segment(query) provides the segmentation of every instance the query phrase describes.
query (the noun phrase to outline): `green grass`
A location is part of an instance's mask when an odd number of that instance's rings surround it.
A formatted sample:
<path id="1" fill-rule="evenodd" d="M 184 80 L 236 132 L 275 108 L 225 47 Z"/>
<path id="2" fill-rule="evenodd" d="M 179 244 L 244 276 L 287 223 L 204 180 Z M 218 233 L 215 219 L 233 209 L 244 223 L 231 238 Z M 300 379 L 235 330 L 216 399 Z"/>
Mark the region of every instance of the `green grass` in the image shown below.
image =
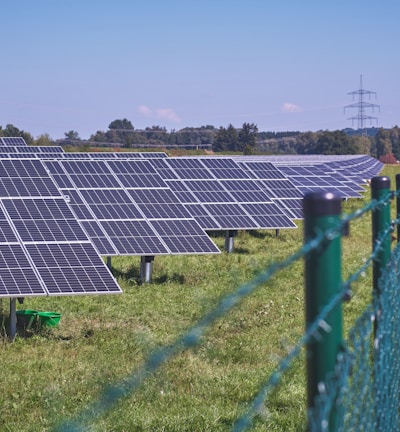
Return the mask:
<path id="1" fill-rule="evenodd" d="M 172 342 L 218 304 L 219 300 L 274 262 L 283 260 L 299 249 L 303 242 L 303 224 L 299 221 L 298 229 L 282 230 L 277 238 L 273 231 L 240 232 L 235 239 L 235 250 L 233 254 L 155 257 L 152 284 L 138 284 L 139 257 L 119 257 L 112 260 L 113 271 L 123 290 L 123 295 L 43 298 L 27 298 L 22 308 L 60 312 L 62 316 L 59 327 L 49 330 L 36 330 L 27 334 L 20 333 L 13 344 L 4 335 L 0 340 L 1 365 L 0 431 L 50 431 L 63 419 L 74 418 L 94 402 L 109 385 L 122 382 L 140 368 L 153 350 Z M 280 359 L 285 357 L 304 332 L 304 306 L 303 261 L 281 271 L 208 329 L 200 345 L 174 357 L 146 380 L 143 386 L 124 397 L 111 409 L 89 422 L 87 431 L 218 431 L 229 431 L 235 420 L 244 412 L 262 384 L 272 374 Z M 304 352 L 283 377 L 280 386 L 268 397 L 263 410 L 255 419 L 252 431 L 304 431 L 306 399 Z M 351 223 L 349 238 L 343 238 L 343 278 L 355 272 L 371 252 L 371 232 L 370 215 Z M 371 299 L 371 270 L 353 288 L 354 298 L 344 306 L 346 332 Z M 350 200 L 344 203 L 344 213 L 351 213 L 369 200 L 369 191 L 364 200 Z M 3 336 L 8 314 L 8 300 L 2 300 Z M 213 239 L 223 251 L 225 237 L 214 235 Z M 384 173 L 394 178 L 398 167 L 386 167 Z"/>

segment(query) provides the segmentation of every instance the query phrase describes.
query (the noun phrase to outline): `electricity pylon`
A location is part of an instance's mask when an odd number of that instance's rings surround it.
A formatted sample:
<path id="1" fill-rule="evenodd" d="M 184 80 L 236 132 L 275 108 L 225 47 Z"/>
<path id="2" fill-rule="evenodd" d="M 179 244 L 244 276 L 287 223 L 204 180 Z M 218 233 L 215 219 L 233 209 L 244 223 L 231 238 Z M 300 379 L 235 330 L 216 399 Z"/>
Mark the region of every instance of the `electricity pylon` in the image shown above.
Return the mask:
<path id="1" fill-rule="evenodd" d="M 348 94 L 353 96 L 353 101 L 357 96 L 358 101 L 352 104 L 348 105 L 344 107 L 344 112 L 346 112 L 346 108 L 357 108 L 359 113 L 355 116 L 348 118 L 348 120 L 352 120 L 352 126 L 357 119 L 357 129 L 361 131 L 361 135 L 366 135 L 365 126 L 366 121 L 369 120 L 372 125 L 372 120 L 378 120 L 377 117 L 371 116 L 366 114 L 366 109 L 372 109 L 373 113 L 375 108 L 381 109 L 379 105 L 364 101 L 367 94 L 371 100 L 371 95 L 375 95 L 376 100 L 376 92 L 371 91 L 363 89 L 362 75 L 360 75 L 360 89 L 356 90 L 349 93 Z"/>

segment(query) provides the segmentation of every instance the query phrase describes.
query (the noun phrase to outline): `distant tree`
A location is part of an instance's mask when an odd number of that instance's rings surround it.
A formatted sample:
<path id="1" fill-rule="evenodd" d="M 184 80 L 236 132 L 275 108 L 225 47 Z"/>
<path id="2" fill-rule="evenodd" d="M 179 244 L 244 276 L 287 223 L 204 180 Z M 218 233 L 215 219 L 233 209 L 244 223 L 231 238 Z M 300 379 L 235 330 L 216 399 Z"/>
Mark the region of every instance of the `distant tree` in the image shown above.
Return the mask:
<path id="1" fill-rule="evenodd" d="M 125 118 L 121 120 L 119 119 L 112 121 L 109 126 L 109 129 L 119 129 L 130 130 L 134 130 L 134 128 L 131 122 Z"/>
<path id="2" fill-rule="evenodd" d="M 390 131 L 386 130 L 380 127 L 375 137 L 376 151 L 376 155 L 379 160 L 381 156 L 391 153 L 392 153 L 392 145 L 390 137 Z"/>
<path id="3" fill-rule="evenodd" d="M 52 139 L 50 137 L 48 133 L 40 135 L 35 141 L 34 144 L 37 146 L 45 146 L 54 145 L 54 143 Z"/>
<path id="4" fill-rule="evenodd" d="M 238 133 L 236 129 L 232 124 L 229 124 L 228 128 L 220 127 L 216 133 L 214 138 L 213 145 L 213 150 L 217 152 L 230 151 L 238 151 Z"/>
<path id="5" fill-rule="evenodd" d="M 1 130 L 4 137 L 22 137 L 28 145 L 32 145 L 34 141 L 34 140 L 31 134 L 22 130 L 19 130 L 18 128 L 11 124 L 7 124 L 5 128 L 6 129 Z"/>
<path id="6" fill-rule="evenodd" d="M 231 151 L 238 151 L 238 145 L 239 147 L 238 140 L 238 133 L 236 128 L 231 124 L 229 124 L 227 129 L 226 129 L 227 149 Z"/>
<path id="7" fill-rule="evenodd" d="M 251 145 L 246 145 L 243 151 L 243 154 L 246 155 L 251 155 L 255 153 L 254 151 L 254 147 L 249 146 Z"/>
<path id="8" fill-rule="evenodd" d="M 215 137 L 213 145 L 213 150 L 216 152 L 222 152 L 227 150 L 227 143 L 226 128 L 225 128 L 221 126 L 218 130 Z"/>
<path id="9" fill-rule="evenodd" d="M 157 125 L 154 125 L 150 127 L 146 127 L 145 130 L 148 131 L 161 131 L 165 132 L 168 130 L 165 127 Z"/>
<path id="10" fill-rule="evenodd" d="M 19 130 L 18 128 L 11 124 L 7 124 L 4 130 L 3 131 L 3 136 L 6 137 L 19 137 L 21 136 L 23 131 Z"/>
<path id="11" fill-rule="evenodd" d="M 318 134 L 314 132 L 307 132 L 299 134 L 297 137 L 296 135 L 296 140 L 295 149 L 298 154 L 316 154 L 317 152 L 317 148 Z"/>
<path id="12" fill-rule="evenodd" d="M 390 132 L 390 136 L 392 147 L 392 152 L 397 160 L 400 160 L 400 132 L 398 127 L 397 125 L 391 129 Z"/>
<path id="13" fill-rule="evenodd" d="M 324 131 L 319 134 L 318 139 L 316 145 L 316 154 L 332 155 L 347 154 L 355 154 L 355 146 L 351 138 L 345 133 L 341 131 Z"/>
<path id="14" fill-rule="evenodd" d="M 354 136 L 351 137 L 352 142 L 353 140 L 355 150 L 355 154 L 361 154 L 370 155 L 371 153 L 372 141 L 374 141 L 374 139 L 367 136 L 354 135 Z"/>
<path id="15" fill-rule="evenodd" d="M 97 131 L 96 133 L 90 136 L 89 141 L 99 142 L 106 142 L 105 132 L 101 131 Z"/>
<path id="16" fill-rule="evenodd" d="M 243 152 L 246 147 L 253 149 L 256 147 L 258 130 L 257 126 L 253 123 L 251 124 L 247 123 L 243 123 L 241 130 L 239 130 L 238 137 L 238 150 Z"/>
<path id="17" fill-rule="evenodd" d="M 398 164 L 398 161 L 393 153 L 388 153 L 384 155 L 382 155 L 379 159 L 379 161 L 385 164 Z"/>
<path id="18" fill-rule="evenodd" d="M 68 131 L 70 132 L 65 132 L 64 134 L 66 139 L 73 140 L 80 140 L 79 133 L 73 130 Z"/>

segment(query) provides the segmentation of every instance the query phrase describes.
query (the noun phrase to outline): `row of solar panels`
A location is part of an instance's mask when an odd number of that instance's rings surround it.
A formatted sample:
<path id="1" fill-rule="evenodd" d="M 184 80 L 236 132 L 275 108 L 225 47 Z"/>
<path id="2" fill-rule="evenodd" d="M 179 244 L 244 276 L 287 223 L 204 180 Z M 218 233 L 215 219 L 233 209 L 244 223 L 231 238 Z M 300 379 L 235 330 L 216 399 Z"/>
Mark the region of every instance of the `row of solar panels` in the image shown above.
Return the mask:
<path id="1" fill-rule="evenodd" d="M 0 251 L 4 257 L 0 267 L 0 296 L 15 297 L 19 296 L 119 292 L 119 288 L 99 255 L 150 255 L 196 253 L 220 253 L 204 230 L 274 228 L 296 227 L 292 219 L 301 218 L 301 200 L 303 193 L 290 179 L 290 173 L 286 174 L 268 161 L 250 161 L 228 158 L 167 158 L 164 153 L 154 153 L 145 161 L 147 153 L 138 153 L 138 158 L 111 158 L 106 154 L 102 160 L 96 156 L 102 153 L 84 154 L 85 160 L 80 157 L 64 158 L 69 153 L 36 151 L 35 147 L 26 146 L 33 150 L 34 158 L 27 159 L 13 153 L 0 160 L 0 195 L 1 225 Z M 381 167 L 374 159 L 368 158 L 355 158 L 348 164 L 353 175 L 357 173 L 365 180 L 377 174 Z M 351 189 L 342 191 L 348 196 L 359 196 L 357 192 L 350 192 L 360 183 L 344 180 L 331 186 Z M 332 172 L 324 177 L 332 179 L 333 168 L 329 168 Z M 320 179 L 321 171 L 313 176 Z"/>

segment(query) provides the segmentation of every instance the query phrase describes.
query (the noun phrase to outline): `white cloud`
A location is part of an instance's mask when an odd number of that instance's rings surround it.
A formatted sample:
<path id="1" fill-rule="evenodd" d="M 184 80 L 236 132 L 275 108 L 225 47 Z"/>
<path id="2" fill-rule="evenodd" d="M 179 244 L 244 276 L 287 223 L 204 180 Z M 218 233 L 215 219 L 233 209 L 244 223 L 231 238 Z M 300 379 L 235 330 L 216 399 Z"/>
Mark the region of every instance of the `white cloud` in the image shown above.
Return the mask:
<path id="1" fill-rule="evenodd" d="M 301 107 L 298 105 L 292 103 L 286 102 L 282 104 L 281 109 L 282 112 L 290 113 L 293 112 L 299 112 L 303 111 L 302 107 Z"/>
<path id="2" fill-rule="evenodd" d="M 144 105 L 140 105 L 138 108 L 139 113 L 147 117 L 151 117 L 152 115 L 152 110 L 148 107 Z"/>
<path id="3" fill-rule="evenodd" d="M 156 109 L 156 113 L 158 118 L 166 119 L 170 121 L 172 121 L 178 123 L 181 121 L 181 118 L 177 115 L 173 109 L 169 108 L 159 108 L 161 109 Z"/>
<path id="4" fill-rule="evenodd" d="M 139 113 L 146 117 L 156 119 L 162 119 L 170 121 L 176 123 L 180 123 L 181 119 L 177 114 L 172 108 L 162 108 L 152 109 L 149 107 L 145 105 L 140 105 L 138 108 Z"/>

